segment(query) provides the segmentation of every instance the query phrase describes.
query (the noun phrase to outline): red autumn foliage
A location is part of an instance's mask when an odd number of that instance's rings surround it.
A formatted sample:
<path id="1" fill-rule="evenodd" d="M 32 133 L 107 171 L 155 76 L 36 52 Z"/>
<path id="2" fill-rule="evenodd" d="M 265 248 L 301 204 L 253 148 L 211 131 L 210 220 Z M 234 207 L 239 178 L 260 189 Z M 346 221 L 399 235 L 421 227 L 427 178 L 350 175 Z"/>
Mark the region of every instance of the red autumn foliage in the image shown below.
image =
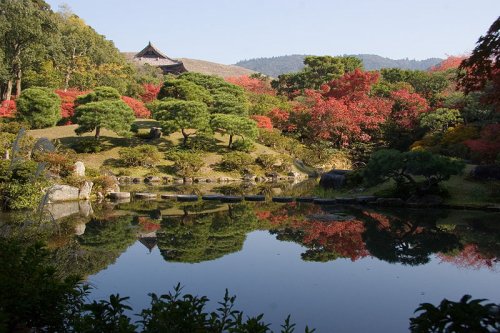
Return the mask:
<path id="1" fill-rule="evenodd" d="M 75 89 L 70 89 L 66 91 L 62 90 L 56 90 L 55 93 L 58 94 L 61 99 L 61 117 L 65 120 L 67 125 L 72 124 L 69 120 L 74 114 L 75 105 L 75 101 L 77 97 L 88 93 L 88 91 L 82 91 Z"/>
<path id="2" fill-rule="evenodd" d="M 479 139 L 474 139 L 468 140 L 464 142 L 467 147 L 473 152 L 476 158 L 481 162 L 491 163 L 495 161 L 497 157 L 500 153 L 500 124 L 491 124 L 485 126 L 481 131 Z"/>
<path id="3" fill-rule="evenodd" d="M 136 118 L 149 118 L 151 117 L 151 113 L 146 107 L 142 101 L 126 96 L 122 96 L 122 100 L 134 111 L 134 114 Z"/>
<path id="4" fill-rule="evenodd" d="M 391 97 L 394 103 L 391 115 L 391 120 L 394 121 L 397 125 L 406 129 L 414 129 L 419 123 L 419 118 L 422 113 L 429 111 L 428 101 L 417 93 L 412 93 L 404 89 L 391 92 Z"/>
<path id="5" fill-rule="evenodd" d="M 328 140 L 339 146 L 347 146 L 353 141 L 360 141 L 365 142 L 371 139 L 370 133 L 378 128 L 387 118 L 391 111 L 392 103 L 386 99 L 365 95 L 361 95 L 358 90 L 352 95 L 345 95 L 339 98 L 324 98 L 320 93 L 312 91 L 306 91 L 309 100 L 310 108 L 310 121 L 307 123 L 311 134 L 316 139 Z"/>
<path id="6" fill-rule="evenodd" d="M 497 263 L 494 257 L 487 257 L 483 255 L 476 244 L 466 244 L 463 249 L 459 253 L 455 255 L 439 254 L 438 255 L 442 262 L 445 262 L 453 264 L 460 268 L 475 269 L 480 269 L 485 268 L 490 269 L 494 269 Z"/>
<path id="7" fill-rule="evenodd" d="M 273 125 L 271 120 L 269 117 L 260 115 L 255 115 L 250 117 L 257 122 L 257 127 L 260 128 L 264 129 L 271 130 L 273 129 Z"/>
<path id="8" fill-rule="evenodd" d="M 142 229 L 147 232 L 152 232 L 157 231 L 161 229 L 161 225 L 157 223 L 152 222 L 149 218 L 145 217 L 138 217 L 138 222 Z"/>
<path id="9" fill-rule="evenodd" d="M 368 95 L 373 85 L 378 82 L 380 75 L 378 72 L 365 72 L 357 68 L 354 72 L 347 73 L 338 79 L 334 80 L 323 86 L 324 96 L 337 99 L 350 100 L 365 99 Z"/>
<path id="10" fill-rule="evenodd" d="M 274 108 L 269 114 L 269 116 L 271 120 L 275 127 L 283 131 L 288 131 L 293 130 L 293 125 L 289 123 L 290 115 L 290 113 L 284 110 L 278 109 L 280 108 Z"/>
<path id="11" fill-rule="evenodd" d="M 14 117 L 15 111 L 16 113 L 16 104 L 14 100 L 7 100 L 0 103 L 0 117 L 8 117 L 6 118 Z"/>
<path id="12" fill-rule="evenodd" d="M 243 76 L 231 77 L 226 78 L 225 80 L 230 83 L 241 87 L 245 89 L 246 91 L 258 94 L 276 95 L 275 89 L 272 89 L 268 81 L 257 78 L 254 78 L 244 75 Z"/>
<path id="13" fill-rule="evenodd" d="M 448 56 L 448 58 L 444 60 L 435 66 L 431 67 L 430 70 L 432 72 L 436 72 L 445 71 L 451 69 L 458 69 L 463 60 L 467 59 L 467 56 Z"/>
<path id="14" fill-rule="evenodd" d="M 142 102 L 147 103 L 151 102 L 157 99 L 158 94 L 161 88 L 161 85 L 147 84 L 143 84 L 143 88 L 144 92 L 140 95 L 140 98 Z"/>
<path id="15" fill-rule="evenodd" d="M 369 255 L 362 237 L 362 235 L 365 230 L 363 222 L 355 220 L 353 221 L 343 221 L 328 223 L 317 221 L 311 221 L 303 224 L 304 236 L 303 241 L 305 245 L 313 245 L 322 247 L 329 252 L 333 252 L 343 257 L 349 258 L 354 261 Z"/>

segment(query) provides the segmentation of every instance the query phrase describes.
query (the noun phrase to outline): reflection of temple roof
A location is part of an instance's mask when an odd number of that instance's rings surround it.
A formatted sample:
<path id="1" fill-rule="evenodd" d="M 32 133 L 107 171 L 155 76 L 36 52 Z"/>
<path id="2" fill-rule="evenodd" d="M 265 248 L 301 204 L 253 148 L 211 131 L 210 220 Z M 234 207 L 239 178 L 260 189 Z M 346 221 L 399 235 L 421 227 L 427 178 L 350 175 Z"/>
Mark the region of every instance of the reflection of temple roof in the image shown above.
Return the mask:
<path id="1" fill-rule="evenodd" d="M 157 238 L 155 237 L 141 237 L 140 239 L 139 237 L 139 242 L 140 242 L 151 252 L 157 245 Z"/>
<path id="2" fill-rule="evenodd" d="M 134 62 L 140 65 L 148 64 L 148 65 L 161 68 L 165 74 L 170 73 L 175 74 L 179 74 L 187 71 L 184 66 L 182 62 L 174 59 L 170 58 L 162 52 L 155 47 L 150 41 L 147 46 L 143 50 L 138 53 L 124 53 L 125 57 Z"/>

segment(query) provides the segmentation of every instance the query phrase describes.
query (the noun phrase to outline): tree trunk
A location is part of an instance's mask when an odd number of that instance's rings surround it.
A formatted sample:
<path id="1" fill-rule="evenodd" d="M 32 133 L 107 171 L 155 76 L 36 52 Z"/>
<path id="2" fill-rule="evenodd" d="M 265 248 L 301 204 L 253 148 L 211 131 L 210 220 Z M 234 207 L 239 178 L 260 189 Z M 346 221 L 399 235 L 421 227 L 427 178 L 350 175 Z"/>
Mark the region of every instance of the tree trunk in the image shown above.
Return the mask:
<path id="1" fill-rule="evenodd" d="M 10 80 L 7 82 L 7 86 L 5 94 L 5 100 L 11 100 L 12 94 L 13 83 L 12 80 Z"/>
<path id="2" fill-rule="evenodd" d="M 233 139 L 233 135 L 230 135 L 229 138 L 229 143 L 228 148 L 232 148 Z"/>
<path id="3" fill-rule="evenodd" d="M 100 137 L 100 130 L 101 130 L 100 126 L 97 126 L 96 129 L 96 133 L 95 137 L 97 141 Z"/>
<path id="4" fill-rule="evenodd" d="M 71 73 L 69 69 L 68 69 L 65 76 L 64 88 L 64 92 L 68 92 L 67 91 L 69 87 L 69 82 L 71 77 Z"/>
<path id="5" fill-rule="evenodd" d="M 181 131 L 184 138 L 183 137 L 183 141 L 182 145 L 185 146 L 187 145 L 187 141 L 189 136 L 190 135 L 186 133 L 184 129 L 181 130 Z"/>
<path id="6" fill-rule="evenodd" d="M 19 97 L 21 93 L 22 74 L 22 70 L 20 69 L 19 69 L 16 76 L 16 97 Z"/>

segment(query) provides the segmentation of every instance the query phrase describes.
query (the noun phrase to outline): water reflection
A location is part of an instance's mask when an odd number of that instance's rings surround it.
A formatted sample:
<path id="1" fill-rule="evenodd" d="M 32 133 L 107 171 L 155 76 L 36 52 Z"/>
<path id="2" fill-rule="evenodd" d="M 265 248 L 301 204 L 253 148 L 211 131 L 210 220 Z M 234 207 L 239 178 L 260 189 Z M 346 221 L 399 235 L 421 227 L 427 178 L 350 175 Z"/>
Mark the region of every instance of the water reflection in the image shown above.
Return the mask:
<path id="1" fill-rule="evenodd" d="M 217 259 L 229 254 L 241 251 L 248 233 L 257 230 L 267 230 L 279 240 L 297 243 L 304 247 L 301 257 L 304 261 L 325 262 L 346 258 L 354 261 L 371 256 L 387 262 L 413 266 L 427 264 L 434 254 L 443 262 L 451 263 L 462 268 L 497 270 L 500 253 L 500 228 L 497 223 L 499 215 L 490 213 L 422 210 L 405 210 L 377 211 L 360 207 L 317 206 L 310 204 L 293 204 L 282 205 L 267 203 L 222 204 L 214 202 L 202 202 L 181 204 L 167 201 L 134 201 L 120 204 L 103 203 L 82 209 L 81 205 L 51 208 L 50 217 L 54 217 L 54 212 L 67 212 L 75 210 L 72 214 L 61 213 L 59 220 L 37 221 L 19 221 L 26 216 L 11 217 L 0 225 L 0 232 L 3 237 L 19 238 L 26 242 L 45 241 L 52 250 L 53 259 L 62 275 L 77 274 L 85 276 L 96 273 L 112 264 L 126 249 L 138 240 L 151 252 L 157 246 L 166 262 L 198 263 Z"/>

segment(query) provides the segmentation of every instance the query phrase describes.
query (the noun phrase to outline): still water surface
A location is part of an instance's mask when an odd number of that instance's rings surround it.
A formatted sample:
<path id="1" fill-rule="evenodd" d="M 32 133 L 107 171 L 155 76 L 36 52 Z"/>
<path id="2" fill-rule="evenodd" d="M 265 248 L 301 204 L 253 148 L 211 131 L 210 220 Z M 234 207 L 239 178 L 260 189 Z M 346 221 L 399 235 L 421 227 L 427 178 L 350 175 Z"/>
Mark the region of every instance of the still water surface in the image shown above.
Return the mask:
<path id="1" fill-rule="evenodd" d="M 131 297 L 129 302 L 136 314 L 149 305 L 148 293 L 165 294 L 180 282 L 188 293 L 208 296 L 214 309 L 226 290 L 237 295 L 236 307 L 249 315 L 265 314 L 264 318 L 276 330 L 289 313 L 301 332 L 306 324 L 320 332 L 406 332 L 415 309 L 423 302 L 437 303 L 444 298 L 455 300 L 466 294 L 500 303 L 500 213 L 418 210 L 380 210 L 368 207 L 319 206 L 311 204 L 244 203 L 227 205 L 216 202 L 203 202 L 184 204 L 166 201 L 136 201 L 122 204 L 103 204 L 50 207 L 56 223 L 45 224 L 41 230 L 19 229 L 0 224 L 3 235 L 21 233 L 26 237 L 45 238 L 52 252 L 52 259 L 62 275 L 76 273 L 85 276 L 94 287 L 91 299 L 102 299 L 113 293 Z"/>
<path id="2" fill-rule="evenodd" d="M 165 293 L 180 281 L 186 292 L 208 296 L 212 301 L 221 301 L 225 288 L 237 296 L 237 307 L 252 315 L 265 313 L 265 319 L 276 328 L 289 313 L 301 329 L 307 324 L 322 332 L 407 332 L 410 317 L 421 302 L 437 303 L 444 298 L 456 300 L 465 294 L 500 302 L 498 257 L 500 246 L 499 215 L 474 212 L 390 211 L 375 211 L 362 208 L 253 204 L 205 206 L 198 205 L 185 205 L 182 216 L 159 216 L 157 209 L 142 211 L 134 219 L 144 235 L 119 255 L 115 262 L 88 279 L 96 286 L 93 297 L 102 298 L 111 293 L 129 295 L 134 309 L 141 309 L 149 304 L 148 292 Z"/>

